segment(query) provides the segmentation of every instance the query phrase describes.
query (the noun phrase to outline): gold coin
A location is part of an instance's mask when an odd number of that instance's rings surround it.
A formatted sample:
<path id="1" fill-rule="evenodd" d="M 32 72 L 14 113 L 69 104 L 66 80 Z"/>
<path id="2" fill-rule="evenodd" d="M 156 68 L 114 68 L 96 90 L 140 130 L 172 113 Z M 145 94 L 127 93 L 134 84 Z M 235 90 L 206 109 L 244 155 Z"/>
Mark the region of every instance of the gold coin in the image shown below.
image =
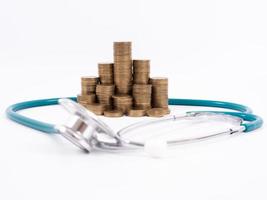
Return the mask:
<path id="1" fill-rule="evenodd" d="M 122 117 L 123 116 L 123 112 L 122 112 L 119 110 L 106 110 L 108 111 L 104 111 L 104 116 L 109 117 Z"/>
<path id="2" fill-rule="evenodd" d="M 118 94 L 111 96 L 115 99 L 131 99 L 133 98 L 129 95 L 121 94 Z"/>
<path id="3" fill-rule="evenodd" d="M 94 94 L 89 94 L 85 95 L 77 95 L 77 101 L 79 102 L 83 101 L 81 102 L 87 102 L 85 103 L 90 104 L 95 103 L 96 95 Z"/>
<path id="4" fill-rule="evenodd" d="M 86 101 L 80 101 L 82 100 L 78 101 L 79 104 L 85 107 L 88 105 Z"/>
<path id="5" fill-rule="evenodd" d="M 138 72 L 149 73 L 150 71 L 150 60 L 133 60 L 133 69 L 134 73 Z"/>
<path id="6" fill-rule="evenodd" d="M 96 85 L 92 86 L 82 86 L 81 90 L 81 94 L 84 95 L 90 94 L 94 94 L 96 89 Z"/>
<path id="7" fill-rule="evenodd" d="M 85 109 L 86 108 L 90 111 L 97 115 L 103 115 L 105 108 L 105 106 L 98 103 L 96 103 L 89 105 L 85 105 Z"/>
<path id="8" fill-rule="evenodd" d="M 103 94 L 103 93 L 110 94 L 110 93 L 113 94 L 114 92 L 115 86 L 112 84 L 98 84 L 96 87 L 96 93 Z"/>
<path id="9" fill-rule="evenodd" d="M 114 64 L 112 63 L 98 63 L 98 68 L 102 70 L 112 70 Z"/>
<path id="10" fill-rule="evenodd" d="M 91 76 L 83 76 L 82 78 L 81 76 L 81 81 L 83 85 L 96 85 L 97 84 L 99 79 L 97 78 L 99 77 Z"/>
<path id="11" fill-rule="evenodd" d="M 157 84 L 162 85 L 168 85 L 168 78 L 164 77 L 152 77 L 154 78 L 150 78 L 149 82 L 153 85 L 159 85 Z"/>
<path id="12" fill-rule="evenodd" d="M 120 81 L 118 85 L 116 85 L 116 93 L 119 94 L 130 94 L 132 89 L 132 85 L 127 83 L 122 83 Z"/>
<path id="13" fill-rule="evenodd" d="M 142 109 L 130 109 L 129 111 L 128 109 L 127 115 L 131 117 L 141 117 L 146 115 L 146 111 Z"/>
<path id="14" fill-rule="evenodd" d="M 131 44 L 132 46 L 131 42 L 114 42 L 113 45 L 114 55 L 120 55 L 131 54 Z"/>
<path id="15" fill-rule="evenodd" d="M 151 117 L 161 117 L 170 113 L 170 110 L 167 108 L 153 108 L 151 109 L 146 111 L 147 115 Z"/>
<path id="16" fill-rule="evenodd" d="M 149 73 L 145 72 L 134 72 L 133 75 L 133 80 L 134 84 L 148 84 L 149 82 Z"/>
<path id="17" fill-rule="evenodd" d="M 130 109 L 132 108 L 133 100 L 132 96 L 128 95 L 123 95 L 117 94 L 112 96 L 113 100 L 113 104 L 116 109 L 122 111 L 124 113 L 125 113 Z"/>

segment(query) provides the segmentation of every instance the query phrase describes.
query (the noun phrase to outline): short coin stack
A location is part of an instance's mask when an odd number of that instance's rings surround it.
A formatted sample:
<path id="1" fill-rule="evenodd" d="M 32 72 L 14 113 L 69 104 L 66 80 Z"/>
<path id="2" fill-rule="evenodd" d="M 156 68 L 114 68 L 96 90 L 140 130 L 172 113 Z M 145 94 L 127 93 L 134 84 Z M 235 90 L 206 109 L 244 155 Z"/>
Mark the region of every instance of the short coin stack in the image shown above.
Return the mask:
<path id="1" fill-rule="evenodd" d="M 105 105 L 103 105 L 98 103 L 94 103 L 92 104 L 88 104 L 84 106 L 86 108 L 92 112 L 97 115 L 103 115 L 105 110 Z"/>
<path id="2" fill-rule="evenodd" d="M 92 104 L 95 103 L 96 99 L 95 90 L 96 90 L 96 86 L 98 82 L 98 78 L 93 76 L 83 76 L 85 77 L 81 77 L 81 94 L 77 96 L 77 100 L 80 104 L 84 106 L 88 104 Z"/>
<path id="3" fill-rule="evenodd" d="M 133 60 L 133 80 L 134 84 L 148 84 L 150 71 L 150 60 Z"/>
<path id="4" fill-rule="evenodd" d="M 114 93 L 114 85 L 98 84 L 96 87 L 96 93 L 97 99 L 100 104 L 105 106 L 105 109 L 112 109 L 112 96 Z"/>
<path id="5" fill-rule="evenodd" d="M 137 109 L 142 109 L 147 110 L 151 108 L 151 101 L 152 85 L 146 84 L 148 85 L 139 84 L 135 84 L 133 85 L 133 89 L 134 107 Z"/>
<path id="6" fill-rule="evenodd" d="M 157 108 L 168 108 L 168 79 L 163 77 L 156 77 L 154 78 L 150 78 L 150 82 L 152 85 L 152 107 Z"/>
<path id="7" fill-rule="evenodd" d="M 132 60 L 132 46 L 131 42 L 114 42 L 113 46 L 114 52 L 114 63 L 98 63 L 98 71 L 99 77 L 87 76 L 81 78 L 81 83 L 82 89 L 81 94 L 77 96 L 77 101 L 87 109 L 98 115 L 103 115 L 107 117 L 120 117 L 125 114 L 131 117 L 140 117 L 144 116 L 159 117 L 169 114 L 170 110 L 168 108 L 168 78 L 150 78 L 150 60 Z"/>
<path id="8" fill-rule="evenodd" d="M 132 86 L 132 69 L 131 42 L 114 42 L 113 46 L 114 54 L 114 81 L 116 88 L 116 93 L 121 94 L 130 94 Z"/>
<path id="9" fill-rule="evenodd" d="M 113 104 L 115 109 L 117 110 L 121 110 L 123 114 L 126 114 L 128 110 L 130 110 L 132 108 L 133 100 L 132 96 L 128 95 L 118 94 L 117 95 L 113 95 Z"/>
<path id="10" fill-rule="evenodd" d="M 98 66 L 98 70 L 100 82 L 102 84 L 113 84 L 113 63 L 99 63 Z"/>
<path id="11" fill-rule="evenodd" d="M 83 76 L 85 77 L 81 77 L 81 81 L 82 95 L 93 94 L 95 93 L 96 87 L 97 84 L 99 79 L 97 77 L 91 76 Z"/>
<path id="12" fill-rule="evenodd" d="M 95 103 L 96 99 L 96 95 L 94 94 L 87 94 L 85 95 L 79 95 L 77 96 L 77 100 L 80 104 L 85 105 L 91 104 Z"/>

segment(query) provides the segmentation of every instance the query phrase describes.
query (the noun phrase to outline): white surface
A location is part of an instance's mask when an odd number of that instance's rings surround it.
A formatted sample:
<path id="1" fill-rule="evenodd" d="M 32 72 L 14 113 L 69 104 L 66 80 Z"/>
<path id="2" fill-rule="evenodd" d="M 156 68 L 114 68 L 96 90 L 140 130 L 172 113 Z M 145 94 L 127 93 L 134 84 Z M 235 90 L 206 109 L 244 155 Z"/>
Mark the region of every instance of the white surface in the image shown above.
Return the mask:
<path id="1" fill-rule="evenodd" d="M 151 139 L 149 140 L 145 143 L 144 150 L 148 155 L 154 158 L 161 158 L 165 156 L 166 155 L 167 147 L 167 142 L 165 140 Z"/>
<path id="2" fill-rule="evenodd" d="M 2 116 L 0 132 L 0 199 L 46 199 L 162 199 L 210 199 L 214 200 L 227 199 L 267 199 L 266 187 L 267 181 L 267 136 L 265 128 L 242 137 L 236 137 L 218 142 L 199 145 L 188 145 L 177 149 L 174 156 L 158 159 L 154 159 L 138 154 L 113 154 L 96 152 L 90 155 L 83 154 L 70 144 L 57 136 L 42 134 L 11 122 L 5 118 L 4 111 L 8 105 L 19 101 L 49 97 L 77 95 L 79 88 L 79 76 L 97 74 L 96 62 L 112 61 L 112 42 L 118 40 L 128 40 L 133 41 L 134 58 L 148 58 L 152 60 L 152 75 L 170 77 L 170 97 L 214 99 L 238 102 L 251 106 L 255 112 L 267 119 L 266 106 L 267 25 L 266 1 L 262 0 L 247 1 L 231 0 L 222 1 L 206 0 L 202 1 L 140 0 L 131 1 L 119 0 L 112 1 L 104 0 L 91 1 L 79 0 L 51 0 L 45 1 L 23 0 L 0 0 L 0 70 L 1 110 Z M 60 123 L 64 114 L 58 107 L 57 108 L 35 109 L 26 114 L 51 122 Z M 124 119 L 106 120 L 115 130 L 132 122 L 134 120 Z"/>

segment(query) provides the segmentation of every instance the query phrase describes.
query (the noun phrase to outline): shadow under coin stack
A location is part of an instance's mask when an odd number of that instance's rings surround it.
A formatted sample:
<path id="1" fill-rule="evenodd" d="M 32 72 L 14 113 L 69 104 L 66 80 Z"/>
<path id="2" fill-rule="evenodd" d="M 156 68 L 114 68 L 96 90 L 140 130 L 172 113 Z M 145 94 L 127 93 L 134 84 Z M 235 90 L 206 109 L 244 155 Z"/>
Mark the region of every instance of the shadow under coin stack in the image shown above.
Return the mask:
<path id="1" fill-rule="evenodd" d="M 131 42 L 114 42 L 113 46 L 114 54 L 114 63 L 98 63 L 98 69 L 99 77 L 81 77 L 82 87 L 81 95 L 77 95 L 77 101 L 86 108 L 98 115 L 103 115 L 109 117 L 120 117 L 126 114 L 132 117 L 141 117 L 147 115 L 153 117 L 160 117 L 169 114 L 170 110 L 168 108 L 168 78 L 150 78 L 150 60 L 132 60 L 132 48 Z"/>

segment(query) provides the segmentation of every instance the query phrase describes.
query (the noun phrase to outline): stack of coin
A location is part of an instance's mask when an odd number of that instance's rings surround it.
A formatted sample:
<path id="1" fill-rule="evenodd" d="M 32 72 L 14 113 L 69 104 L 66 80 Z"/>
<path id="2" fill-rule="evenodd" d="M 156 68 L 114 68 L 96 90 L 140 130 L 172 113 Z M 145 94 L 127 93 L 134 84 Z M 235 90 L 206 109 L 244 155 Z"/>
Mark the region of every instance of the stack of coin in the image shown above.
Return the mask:
<path id="1" fill-rule="evenodd" d="M 110 85 L 106 84 L 107 85 L 103 84 L 98 84 L 96 87 L 96 93 L 97 99 L 100 104 L 105 106 L 105 109 L 111 109 L 112 107 L 112 96 L 114 93 L 114 85 L 108 84 Z"/>
<path id="2" fill-rule="evenodd" d="M 132 65 L 131 46 L 131 42 L 114 42 L 113 46 L 114 54 L 114 80 L 116 88 L 116 93 L 121 94 L 130 94 L 132 86 Z"/>
<path id="3" fill-rule="evenodd" d="M 85 105 L 83 106 L 92 112 L 97 115 L 103 115 L 103 114 L 105 110 L 105 105 L 99 104 L 100 103 L 96 103 L 89 105 Z"/>
<path id="4" fill-rule="evenodd" d="M 152 107 L 155 108 L 168 108 L 168 79 L 163 77 L 156 77 L 154 78 L 150 78 L 150 84 L 152 84 Z"/>
<path id="5" fill-rule="evenodd" d="M 149 78 L 150 72 L 150 60 L 132 60 L 132 42 L 113 42 L 113 49 L 114 63 L 98 63 L 98 69 L 99 77 L 89 76 L 81 78 L 81 84 L 82 88 L 81 95 L 77 95 L 77 101 L 89 110 L 98 115 L 104 115 L 108 117 L 119 117 L 125 114 L 132 117 L 139 117 L 147 115 L 154 117 L 159 117 L 167 114 L 171 111 L 168 108 L 168 78 Z"/>
<path id="6" fill-rule="evenodd" d="M 113 84 L 113 63 L 99 63 L 98 66 L 98 71 L 101 85 L 102 84 Z"/>
<path id="7" fill-rule="evenodd" d="M 148 84 L 150 71 L 150 60 L 133 60 L 133 80 L 134 84 Z"/>
<path id="8" fill-rule="evenodd" d="M 86 95 L 78 95 L 77 98 L 77 102 L 80 103 L 80 104 L 86 106 L 84 105 L 89 105 L 95 103 L 96 97 L 96 95 L 94 94 L 88 94 Z"/>
<path id="9" fill-rule="evenodd" d="M 81 87 L 82 89 L 81 94 L 84 95 L 91 94 L 95 93 L 97 82 L 98 84 L 98 77 L 90 76 L 83 76 L 85 77 L 81 77 Z"/>
<path id="10" fill-rule="evenodd" d="M 142 109 L 146 110 L 151 108 L 151 99 L 152 85 L 148 84 L 147 85 L 139 84 L 134 84 L 133 87 L 133 93 L 134 103 L 134 107 L 137 109 Z"/>
<path id="11" fill-rule="evenodd" d="M 127 113 L 127 111 L 131 109 L 133 104 L 133 100 L 132 96 L 128 95 L 118 94 L 112 96 L 113 100 L 113 104 L 115 109 L 118 110 L 122 111 L 123 114 Z"/>

